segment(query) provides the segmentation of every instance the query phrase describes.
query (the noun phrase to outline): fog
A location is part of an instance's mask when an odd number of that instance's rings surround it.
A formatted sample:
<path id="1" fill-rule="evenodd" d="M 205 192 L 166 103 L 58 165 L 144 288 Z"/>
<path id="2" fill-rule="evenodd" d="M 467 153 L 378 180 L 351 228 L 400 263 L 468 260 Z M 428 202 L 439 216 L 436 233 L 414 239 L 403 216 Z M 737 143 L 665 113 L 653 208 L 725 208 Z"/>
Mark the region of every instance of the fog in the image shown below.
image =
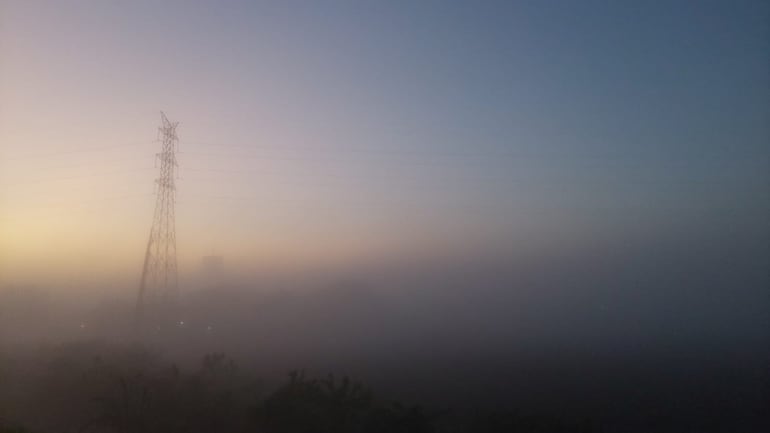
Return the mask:
<path id="1" fill-rule="evenodd" d="M 0 433 L 648 433 L 762 433 L 770 431 L 770 168 L 769 2 L 760 0 L 710 1 L 363 1 L 0 0 Z"/>
<path id="2" fill-rule="evenodd" d="M 39 357 L 38 364 L 77 341 L 83 356 L 105 356 L 118 348 L 140 344 L 163 360 L 194 371 L 206 354 L 223 353 L 258 380 L 263 390 L 279 386 L 289 371 L 297 368 L 324 378 L 327 374 L 347 375 L 367 383 L 385 397 L 436 408 L 516 408 L 523 413 L 579 419 L 590 418 L 608 428 L 642 428 L 647 421 L 640 408 L 670 413 L 674 424 L 700 419 L 695 425 L 727 425 L 741 418 L 747 427 L 762 425 L 761 407 L 767 402 L 770 379 L 770 318 L 767 238 L 763 235 L 735 233 L 727 237 L 606 242 L 570 251 L 564 248 L 527 255 L 500 250 L 481 255 L 364 266 L 353 269 L 256 276 L 226 268 L 206 281 L 202 271 L 184 285 L 178 303 L 147 329 L 137 329 L 132 283 L 112 281 L 112 287 L 126 286 L 124 292 L 93 297 L 49 287 L 5 286 L 0 293 L 0 333 L 3 360 Z M 21 398 L 12 387 L 1 394 L 5 402 Z M 703 407 L 719 411 L 711 421 L 703 421 Z M 24 425 L 37 425 L 32 417 Z"/>

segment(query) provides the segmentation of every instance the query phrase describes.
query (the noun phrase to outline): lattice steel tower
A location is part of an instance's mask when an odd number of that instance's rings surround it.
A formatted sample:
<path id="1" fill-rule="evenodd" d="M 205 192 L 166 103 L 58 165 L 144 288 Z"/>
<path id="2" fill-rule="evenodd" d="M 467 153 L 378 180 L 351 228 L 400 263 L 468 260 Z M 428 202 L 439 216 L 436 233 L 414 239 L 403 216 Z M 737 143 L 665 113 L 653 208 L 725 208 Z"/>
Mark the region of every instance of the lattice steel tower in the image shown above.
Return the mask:
<path id="1" fill-rule="evenodd" d="M 175 180 L 177 164 L 176 155 L 178 140 L 176 133 L 177 122 L 170 122 L 165 114 L 161 112 L 162 123 L 157 134 L 162 142 L 162 151 L 155 156 L 160 162 L 160 174 L 156 182 L 156 202 L 153 221 L 147 245 L 137 300 L 136 310 L 137 322 L 145 325 L 149 324 L 158 325 L 171 319 L 163 317 L 174 307 L 178 293 L 175 223 Z"/>

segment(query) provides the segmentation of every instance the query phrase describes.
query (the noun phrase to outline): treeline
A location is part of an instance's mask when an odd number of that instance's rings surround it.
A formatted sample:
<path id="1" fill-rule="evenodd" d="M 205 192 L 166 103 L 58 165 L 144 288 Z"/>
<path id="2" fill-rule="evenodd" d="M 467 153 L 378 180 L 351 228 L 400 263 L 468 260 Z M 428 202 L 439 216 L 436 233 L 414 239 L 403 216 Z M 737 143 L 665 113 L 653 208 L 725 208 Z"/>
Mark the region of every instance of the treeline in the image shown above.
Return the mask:
<path id="1" fill-rule="evenodd" d="M 252 432 L 281 433 L 512 432 L 591 432 L 600 430 L 589 422 L 517 415 L 514 411 L 458 410 L 427 408 L 405 404 L 381 398 L 365 384 L 347 377 L 314 377 L 302 371 L 293 371 L 278 388 L 266 390 L 264 384 L 239 368 L 235 362 L 220 352 L 206 355 L 196 369 L 183 369 L 141 346 L 124 346 L 90 342 L 68 344 L 17 354 L 4 353 L 0 361 L 0 433 L 39 433 L 78 432 L 155 433 Z"/>

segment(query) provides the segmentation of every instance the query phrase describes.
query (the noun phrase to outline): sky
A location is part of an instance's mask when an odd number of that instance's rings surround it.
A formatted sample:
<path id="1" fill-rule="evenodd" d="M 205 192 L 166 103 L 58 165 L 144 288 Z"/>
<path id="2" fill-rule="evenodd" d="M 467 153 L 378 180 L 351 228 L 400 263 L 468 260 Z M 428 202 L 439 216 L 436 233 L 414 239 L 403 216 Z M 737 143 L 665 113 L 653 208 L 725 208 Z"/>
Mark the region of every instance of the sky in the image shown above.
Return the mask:
<path id="1" fill-rule="evenodd" d="M 416 2 L 82 1 L 0 0 L 0 283 L 30 283 L 44 276 L 67 281 L 139 273 L 152 218 L 160 110 L 180 125 L 177 234 L 181 272 L 192 269 L 203 254 L 221 254 L 233 266 L 295 269 L 505 251 L 519 254 L 676 239 L 693 243 L 767 239 L 770 118 L 768 3 L 764 1 L 668 1 Z"/>

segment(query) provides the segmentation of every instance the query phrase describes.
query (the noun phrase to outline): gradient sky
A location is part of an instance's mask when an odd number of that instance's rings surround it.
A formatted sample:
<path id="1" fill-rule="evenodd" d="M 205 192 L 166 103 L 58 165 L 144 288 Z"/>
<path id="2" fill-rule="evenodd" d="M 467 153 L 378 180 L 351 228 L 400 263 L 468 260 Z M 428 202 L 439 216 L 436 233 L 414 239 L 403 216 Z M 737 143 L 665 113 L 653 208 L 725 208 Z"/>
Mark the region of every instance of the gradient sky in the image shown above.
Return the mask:
<path id="1" fill-rule="evenodd" d="M 84 1 L 0 0 L 0 278 L 12 282 L 34 279 L 32 271 L 86 279 L 98 269 L 135 275 L 140 266 L 152 215 L 159 109 L 180 123 L 177 237 L 182 270 L 212 251 L 225 255 L 230 264 L 292 266 L 511 248 L 523 250 L 585 245 L 603 239 L 694 237 L 767 234 L 770 93 L 768 60 L 770 7 L 767 1 L 668 1 L 416 2 Z"/>

